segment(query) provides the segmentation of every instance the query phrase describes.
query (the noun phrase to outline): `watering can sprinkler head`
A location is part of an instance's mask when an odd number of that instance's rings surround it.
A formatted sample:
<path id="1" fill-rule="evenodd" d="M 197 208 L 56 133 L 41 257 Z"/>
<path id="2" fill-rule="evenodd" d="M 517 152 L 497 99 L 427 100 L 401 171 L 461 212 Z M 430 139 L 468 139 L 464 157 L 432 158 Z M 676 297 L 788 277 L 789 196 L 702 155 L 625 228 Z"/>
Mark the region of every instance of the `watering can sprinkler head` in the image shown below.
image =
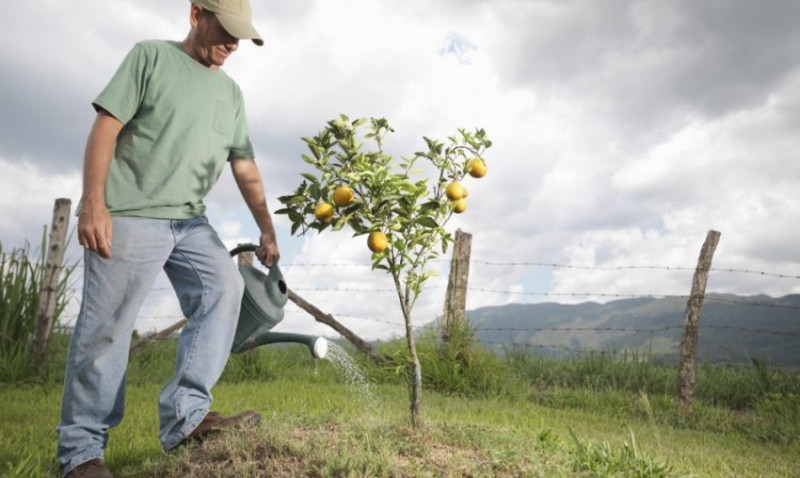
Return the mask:
<path id="1" fill-rule="evenodd" d="M 274 343 L 300 343 L 308 346 L 314 358 L 323 358 L 327 355 L 328 344 L 325 338 L 300 334 L 271 332 L 272 328 L 282 321 L 284 314 L 284 307 L 288 299 L 288 287 L 276 263 L 266 275 L 251 265 L 240 265 L 239 270 L 244 280 L 245 289 L 243 297 L 232 350 L 233 353 L 240 353 L 260 345 Z M 244 244 L 230 251 L 232 256 L 242 252 L 253 252 L 259 247 L 254 244 Z"/>
<path id="2" fill-rule="evenodd" d="M 261 345 L 276 343 L 296 343 L 306 345 L 314 358 L 321 359 L 326 357 L 328 350 L 328 342 L 324 337 L 320 337 L 301 334 L 277 332 L 273 332 L 266 330 L 262 330 L 257 333 L 250 336 L 244 341 L 239 343 L 235 342 L 232 352 L 239 353 L 246 351 Z"/>

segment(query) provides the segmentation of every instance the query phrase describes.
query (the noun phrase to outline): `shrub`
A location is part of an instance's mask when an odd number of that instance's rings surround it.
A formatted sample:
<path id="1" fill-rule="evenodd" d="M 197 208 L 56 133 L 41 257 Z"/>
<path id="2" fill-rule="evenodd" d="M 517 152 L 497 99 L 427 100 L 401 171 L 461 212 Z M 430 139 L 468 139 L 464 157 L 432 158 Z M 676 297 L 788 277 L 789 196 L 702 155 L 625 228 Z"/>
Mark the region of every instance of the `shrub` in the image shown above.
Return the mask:
<path id="1" fill-rule="evenodd" d="M 46 229 L 41 244 L 41 253 L 37 259 L 31 259 L 29 243 L 6 254 L 0 242 L 0 382 L 6 383 L 23 381 L 32 377 L 38 370 L 31 365 L 30 355 L 35 333 L 42 282 L 45 273 Z M 64 269 L 56 288 L 57 299 L 54 317 L 50 327 L 57 322 L 71 296 L 68 282 L 75 266 L 71 266 Z"/>

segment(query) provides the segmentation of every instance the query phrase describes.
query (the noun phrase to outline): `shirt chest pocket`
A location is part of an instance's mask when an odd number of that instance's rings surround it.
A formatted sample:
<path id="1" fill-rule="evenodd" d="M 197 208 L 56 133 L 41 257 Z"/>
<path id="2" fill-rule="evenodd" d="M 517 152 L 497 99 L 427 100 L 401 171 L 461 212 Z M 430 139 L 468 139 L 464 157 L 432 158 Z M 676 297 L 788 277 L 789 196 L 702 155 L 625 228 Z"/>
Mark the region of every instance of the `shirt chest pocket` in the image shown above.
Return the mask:
<path id="1" fill-rule="evenodd" d="M 235 111 L 233 107 L 224 101 L 218 100 L 216 104 L 213 123 L 213 129 L 225 137 L 229 139 L 233 137 L 235 117 Z"/>

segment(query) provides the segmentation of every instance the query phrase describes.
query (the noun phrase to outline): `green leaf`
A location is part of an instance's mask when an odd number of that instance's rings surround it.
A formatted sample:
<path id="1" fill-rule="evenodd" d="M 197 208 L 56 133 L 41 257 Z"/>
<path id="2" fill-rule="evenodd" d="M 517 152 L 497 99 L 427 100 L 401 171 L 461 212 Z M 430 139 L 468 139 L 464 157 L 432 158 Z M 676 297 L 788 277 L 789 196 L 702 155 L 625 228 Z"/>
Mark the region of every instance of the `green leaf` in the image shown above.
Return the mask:
<path id="1" fill-rule="evenodd" d="M 297 224 L 301 224 L 304 222 L 303 219 L 303 215 L 298 212 L 294 210 L 290 210 L 287 212 L 289 220 L 293 223 Z"/>
<path id="2" fill-rule="evenodd" d="M 309 199 L 304 195 L 296 195 L 288 197 L 287 198 L 284 202 L 287 206 L 293 206 L 301 204 L 307 201 Z"/>
<path id="3" fill-rule="evenodd" d="M 440 206 L 440 203 L 436 201 L 430 201 L 421 205 L 420 210 L 420 214 L 426 214 L 438 210 Z"/>
<path id="4" fill-rule="evenodd" d="M 418 224 L 425 227 L 432 228 L 438 228 L 439 226 L 435 220 L 432 217 L 428 216 L 423 216 L 419 218 L 418 218 L 416 222 Z"/>
<path id="5" fill-rule="evenodd" d="M 320 199 L 322 195 L 320 187 L 318 183 L 314 182 L 310 185 L 310 193 L 312 198 L 315 199 Z"/>

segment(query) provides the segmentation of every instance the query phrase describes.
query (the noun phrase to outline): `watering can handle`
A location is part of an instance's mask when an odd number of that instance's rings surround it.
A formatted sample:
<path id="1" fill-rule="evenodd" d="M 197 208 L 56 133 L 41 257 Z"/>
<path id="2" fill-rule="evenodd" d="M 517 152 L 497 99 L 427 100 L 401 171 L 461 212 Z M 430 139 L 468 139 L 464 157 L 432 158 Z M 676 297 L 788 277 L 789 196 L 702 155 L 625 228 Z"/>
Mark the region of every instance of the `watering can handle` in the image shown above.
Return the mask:
<path id="1" fill-rule="evenodd" d="M 242 244 L 231 250 L 229 254 L 233 257 L 243 252 L 254 252 L 260 247 L 255 244 L 250 243 L 248 244 Z"/>
<path id="2" fill-rule="evenodd" d="M 258 249 L 258 245 L 251 243 L 246 244 L 242 244 L 231 250 L 230 252 L 231 258 L 243 252 L 254 252 Z M 274 263 L 273 267 L 269 268 L 269 272 L 270 276 L 277 276 L 282 278 L 278 265 Z"/>

